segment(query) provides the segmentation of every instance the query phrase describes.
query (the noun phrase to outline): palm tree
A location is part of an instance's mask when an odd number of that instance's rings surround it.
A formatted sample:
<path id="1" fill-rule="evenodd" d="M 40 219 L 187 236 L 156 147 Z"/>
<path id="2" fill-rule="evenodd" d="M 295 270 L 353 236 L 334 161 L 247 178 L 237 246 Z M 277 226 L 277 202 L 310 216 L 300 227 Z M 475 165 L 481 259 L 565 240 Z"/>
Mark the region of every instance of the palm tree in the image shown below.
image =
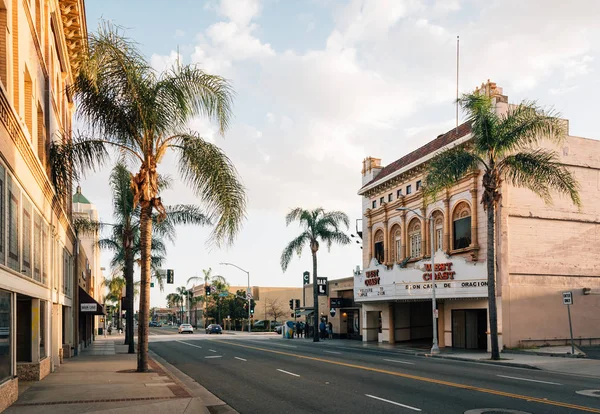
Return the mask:
<path id="1" fill-rule="evenodd" d="M 317 254 L 320 245 L 319 241 L 324 242 L 330 250 L 332 244 L 335 243 L 343 245 L 350 243 L 350 238 L 340 229 L 343 225 L 346 229 L 349 227 L 349 219 L 345 213 L 338 211 L 326 212 L 321 208 L 317 208 L 313 210 L 307 210 L 300 208 L 294 208 L 286 217 L 286 226 L 297 220 L 304 231 L 287 245 L 282 253 L 280 261 L 282 270 L 286 271 L 295 252 L 300 257 L 304 247 L 308 244 L 311 250 L 313 266 L 313 285 L 314 307 L 314 330 L 313 341 L 318 343 L 318 323 L 319 319 L 318 300 L 317 273 Z"/>
<path id="2" fill-rule="evenodd" d="M 126 282 L 124 278 L 119 276 L 113 275 L 113 277 L 109 279 L 104 279 L 102 283 L 107 287 L 109 291 L 105 298 L 105 302 L 115 302 L 119 310 L 118 316 L 118 327 L 122 326 L 120 324 L 122 312 L 121 305 L 122 289 L 126 286 Z"/>
<path id="3" fill-rule="evenodd" d="M 208 217 L 216 223 L 209 241 L 219 246 L 223 243 L 231 244 L 239 231 L 245 215 L 246 201 L 245 190 L 232 163 L 220 148 L 202 138 L 198 132 L 188 130 L 187 124 L 196 116 L 205 115 L 218 123 L 220 133 L 224 134 L 230 123 L 233 92 L 228 82 L 219 76 L 209 75 L 193 65 L 179 65 L 162 73 L 156 73 L 141 54 L 138 48 L 109 23 L 105 23 L 89 40 L 88 55 L 82 62 L 72 89 L 78 102 L 77 113 L 90 126 L 89 134 L 74 138 L 73 142 L 61 141 L 54 150 L 53 167 L 59 168 L 52 178 L 58 189 L 65 187 L 77 172 L 103 163 L 108 157 L 107 148 L 116 148 L 129 163 L 140 169 L 131 178 L 134 207 L 140 204 L 141 279 L 140 314 L 138 338 L 138 372 L 148 371 L 148 320 L 151 268 L 151 241 L 153 222 L 153 211 L 157 210 L 159 221 L 165 218 L 166 212 L 160 197 L 158 166 L 167 152 L 172 151 L 178 155 L 178 167 L 181 178 L 205 204 Z"/>
<path id="4" fill-rule="evenodd" d="M 185 286 L 181 286 L 181 287 L 176 288 L 176 293 L 180 296 L 181 300 L 181 307 L 180 305 L 181 313 L 181 322 L 184 323 L 184 304 L 187 303 L 188 305 L 188 310 L 189 308 L 189 300 L 192 295 L 193 297 L 193 295 L 192 291 L 188 290 Z"/>
<path id="5" fill-rule="evenodd" d="M 459 102 L 468 117 L 472 130 L 472 138 L 468 144 L 444 151 L 435 157 L 429 164 L 426 179 L 426 193 L 435 196 L 441 189 L 450 187 L 470 170 L 483 169 L 483 191 L 481 202 L 487 214 L 487 265 L 489 313 L 492 359 L 496 360 L 500 358 L 499 351 L 495 283 L 495 223 L 496 209 L 501 198 L 501 185 L 504 180 L 511 185 L 530 189 L 547 203 L 551 202 L 551 191 L 569 196 L 574 204 L 580 208 L 581 203 L 578 191 L 579 185 L 570 171 L 561 163 L 555 151 L 535 147 L 544 139 L 558 144 L 566 139 L 565 123 L 553 113 L 544 111 L 531 102 L 524 102 L 516 106 L 509 107 L 506 113 L 500 114 L 495 110 L 493 97 L 477 93 L 463 95 Z"/>
<path id="6" fill-rule="evenodd" d="M 193 312 L 194 318 L 194 326 L 198 327 L 197 326 L 197 305 L 201 303 L 204 303 L 204 297 L 202 296 L 192 296 L 189 301 L 190 309 L 193 309 L 194 313 Z"/>
<path id="7" fill-rule="evenodd" d="M 187 281 L 186 286 L 193 282 L 193 287 L 195 287 L 196 282 L 203 282 L 205 289 L 214 282 L 218 282 L 220 284 L 225 285 L 227 284 L 226 280 L 223 276 L 219 275 L 212 275 L 212 268 L 202 269 L 203 276 L 196 276 L 190 277 Z M 206 321 L 207 314 L 206 309 L 208 298 L 207 296 L 202 300 L 203 304 L 203 311 L 204 321 Z"/>

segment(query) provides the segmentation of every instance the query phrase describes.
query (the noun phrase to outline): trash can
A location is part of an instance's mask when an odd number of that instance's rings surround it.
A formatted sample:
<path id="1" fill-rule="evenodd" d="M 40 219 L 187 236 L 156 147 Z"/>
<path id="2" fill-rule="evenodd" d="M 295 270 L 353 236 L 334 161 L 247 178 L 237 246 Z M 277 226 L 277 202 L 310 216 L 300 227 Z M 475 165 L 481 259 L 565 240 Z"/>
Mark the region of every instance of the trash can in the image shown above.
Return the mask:
<path id="1" fill-rule="evenodd" d="M 288 339 L 292 339 L 294 336 L 295 329 L 295 325 L 293 321 L 286 321 L 283 326 L 282 333 L 283 337 Z"/>
<path id="2" fill-rule="evenodd" d="M 98 336 L 102 336 L 103 334 L 103 328 L 98 328 Z"/>

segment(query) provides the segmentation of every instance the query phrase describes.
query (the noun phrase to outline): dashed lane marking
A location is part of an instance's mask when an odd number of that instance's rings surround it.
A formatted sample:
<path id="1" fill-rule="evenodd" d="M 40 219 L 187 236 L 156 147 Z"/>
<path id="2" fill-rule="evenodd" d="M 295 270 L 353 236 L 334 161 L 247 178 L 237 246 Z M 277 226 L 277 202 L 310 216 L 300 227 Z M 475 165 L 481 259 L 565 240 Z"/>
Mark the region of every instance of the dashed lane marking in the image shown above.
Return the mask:
<path id="1" fill-rule="evenodd" d="M 277 371 L 290 375 L 297 377 L 300 377 L 300 375 L 286 371 L 285 370 L 277 369 Z"/>
<path id="2" fill-rule="evenodd" d="M 202 347 L 200 346 L 189 343 L 182 341 L 176 341 L 176 342 L 190 346 L 202 349 Z"/>
<path id="3" fill-rule="evenodd" d="M 561 385 L 563 384 L 553 382 L 543 381 L 531 379 L 524 378 L 520 377 L 515 377 L 502 375 L 498 375 L 496 376 L 509 379 L 513 379 L 523 381 L 540 383 L 554 385 Z"/>
<path id="4" fill-rule="evenodd" d="M 414 363 L 405 361 L 389 359 L 383 359 L 384 361 L 397 363 L 410 365 L 414 365 Z"/>
<path id="5" fill-rule="evenodd" d="M 375 396 L 367 394 L 364 396 L 388 403 L 406 408 L 411 410 L 418 411 L 418 412 L 422 411 L 421 409 L 403 404 L 393 401 L 382 398 Z"/>
<path id="6" fill-rule="evenodd" d="M 238 357 L 233 357 L 236 359 L 243 361 L 248 361 L 246 359 Z"/>

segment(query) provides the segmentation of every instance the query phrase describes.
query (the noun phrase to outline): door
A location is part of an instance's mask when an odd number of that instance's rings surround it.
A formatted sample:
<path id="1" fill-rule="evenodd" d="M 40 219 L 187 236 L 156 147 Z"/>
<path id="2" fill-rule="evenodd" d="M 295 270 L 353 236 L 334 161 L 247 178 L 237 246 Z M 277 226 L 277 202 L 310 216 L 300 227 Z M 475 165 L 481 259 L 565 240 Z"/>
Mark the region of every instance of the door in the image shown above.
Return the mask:
<path id="1" fill-rule="evenodd" d="M 467 309 L 465 310 L 452 310 L 452 346 L 455 348 L 487 350 L 487 309 Z"/>

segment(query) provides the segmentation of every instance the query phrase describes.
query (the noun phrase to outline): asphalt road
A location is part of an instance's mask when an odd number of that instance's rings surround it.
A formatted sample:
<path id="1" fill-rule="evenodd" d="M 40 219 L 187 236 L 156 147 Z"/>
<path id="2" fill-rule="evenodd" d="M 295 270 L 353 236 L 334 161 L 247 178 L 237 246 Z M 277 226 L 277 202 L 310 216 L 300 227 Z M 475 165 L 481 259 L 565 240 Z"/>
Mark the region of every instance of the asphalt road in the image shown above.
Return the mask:
<path id="1" fill-rule="evenodd" d="M 498 413 L 514 410 L 531 413 L 600 412 L 600 397 L 578 394 L 579 390 L 600 390 L 600 381 L 596 379 L 532 370 L 413 356 L 402 352 L 347 347 L 340 341 L 314 343 L 309 340 L 285 340 L 278 337 L 236 336 L 211 336 L 198 333 L 193 335 L 163 336 L 150 344 L 151 349 L 241 413 L 315 413 L 319 412 L 362 413 L 414 412 L 437 413 Z M 491 408 L 495 411 L 480 411 Z"/>

